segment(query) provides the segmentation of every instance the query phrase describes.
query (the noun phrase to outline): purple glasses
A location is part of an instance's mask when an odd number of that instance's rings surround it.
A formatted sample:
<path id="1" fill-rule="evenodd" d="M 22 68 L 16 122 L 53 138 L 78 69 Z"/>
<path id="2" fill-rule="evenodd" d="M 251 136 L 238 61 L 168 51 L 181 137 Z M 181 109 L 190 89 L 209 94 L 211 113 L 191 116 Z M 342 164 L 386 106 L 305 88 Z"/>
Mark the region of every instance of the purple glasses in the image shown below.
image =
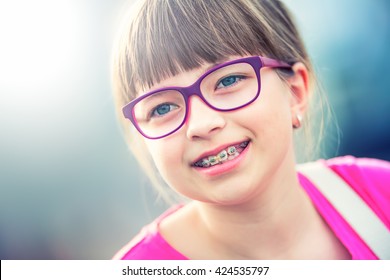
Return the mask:
<path id="1" fill-rule="evenodd" d="M 264 57 L 254 56 L 239 59 L 220 64 L 204 73 L 196 82 L 187 87 L 167 87 L 152 91 L 141 96 L 133 100 L 123 107 L 123 113 L 125 117 L 129 119 L 140 133 L 145 137 L 149 139 L 159 139 L 167 136 L 175 132 L 182 127 L 188 116 L 188 101 L 191 95 L 195 95 L 202 99 L 210 108 L 219 111 L 229 111 L 236 110 L 248 105 L 258 98 L 261 89 L 260 70 L 263 67 L 282 68 L 291 68 L 291 65 L 284 62 Z"/>

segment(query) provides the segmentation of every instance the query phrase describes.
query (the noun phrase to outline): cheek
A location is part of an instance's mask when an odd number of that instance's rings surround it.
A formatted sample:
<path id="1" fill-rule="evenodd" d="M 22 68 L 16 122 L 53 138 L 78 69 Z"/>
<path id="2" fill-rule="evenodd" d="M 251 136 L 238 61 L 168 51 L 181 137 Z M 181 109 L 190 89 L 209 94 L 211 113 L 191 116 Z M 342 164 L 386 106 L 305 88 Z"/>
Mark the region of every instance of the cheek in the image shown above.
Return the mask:
<path id="1" fill-rule="evenodd" d="M 146 145 L 155 164 L 160 174 L 166 181 L 170 181 L 170 178 L 175 175 L 182 163 L 182 154 L 183 149 L 181 143 L 177 141 L 171 141 L 168 139 L 161 139 L 159 140 L 152 140 L 147 142 Z"/>
<path id="2" fill-rule="evenodd" d="M 277 134 L 279 133 L 284 134 L 284 132 L 291 131 L 292 124 L 291 121 L 291 113 L 288 96 L 289 93 L 283 90 L 276 89 L 272 91 L 264 91 L 261 97 L 251 106 L 244 112 L 248 125 L 258 128 L 255 131 L 260 134 L 257 136 L 272 134 Z"/>
<path id="3" fill-rule="evenodd" d="M 189 164 L 184 161 L 183 156 L 185 148 L 182 141 L 165 141 L 161 143 L 155 143 L 148 145 L 148 148 L 155 165 L 161 177 L 165 182 L 169 186 L 176 192 L 187 197 L 195 198 L 197 197 L 188 187 L 190 184 L 191 178 L 186 167 Z"/>
<path id="4" fill-rule="evenodd" d="M 290 102 L 290 94 L 289 90 L 284 83 L 280 81 L 278 77 L 274 79 L 268 79 L 266 83 L 263 86 L 260 97 L 250 106 L 246 110 L 242 110 L 243 118 L 241 118 L 246 120 L 244 125 L 254 134 L 253 137 L 260 145 L 262 152 L 267 151 L 271 153 L 285 153 L 288 148 L 292 145 L 292 128 Z"/>

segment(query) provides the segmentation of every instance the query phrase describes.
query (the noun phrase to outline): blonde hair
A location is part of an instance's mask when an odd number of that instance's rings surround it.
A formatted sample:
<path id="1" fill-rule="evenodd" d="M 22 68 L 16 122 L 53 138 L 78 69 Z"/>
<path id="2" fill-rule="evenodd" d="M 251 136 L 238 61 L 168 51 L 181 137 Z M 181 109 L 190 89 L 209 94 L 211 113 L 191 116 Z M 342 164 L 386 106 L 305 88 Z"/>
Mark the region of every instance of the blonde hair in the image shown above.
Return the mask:
<path id="1" fill-rule="evenodd" d="M 147 90 L 154 84 L 168 77 L 173 76 L 183 71 L 194 69 L 205 63 L 215 63 L 231 56 L 262 55 L 290 63 L 301 62 L 306 66 L 310 75 L 310 81 L 315 81 L 311 62 L 290 14 L 282 2 L 277 0 L 143 0 L 138 2 L 136 7 L 132 7 L 131 13 L 127 18 L 128 22 L 123 30 L 114 50 L 113 65 L 113 83 L 118 112 L 127 134 L 130 148 L 147 174 L 155 185 L 160 185 L 160 180 L 156 178 L 158 172 L 150 158 L 142 147 L 142 141 L 138 133 L 131 133 L 130 123 L 125 120 L 121 113 L 121 108 L 136 97 L 137 93 Z M 311 139 L 310 129 L 303 128 L 306 139 Z M 308 127 L 310 116 L 305 115 L 304 125 Z M 278 69 L 278 73 L 282 79 L 285 73 Z"/>

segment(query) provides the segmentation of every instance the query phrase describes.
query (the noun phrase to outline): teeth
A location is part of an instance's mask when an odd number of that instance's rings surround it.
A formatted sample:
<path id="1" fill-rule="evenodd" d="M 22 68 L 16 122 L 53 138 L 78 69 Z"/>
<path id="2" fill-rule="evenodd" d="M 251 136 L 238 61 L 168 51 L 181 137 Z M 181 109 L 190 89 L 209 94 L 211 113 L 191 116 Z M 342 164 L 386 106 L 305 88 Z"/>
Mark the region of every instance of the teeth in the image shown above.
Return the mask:
<path id="1" fill-rule="evenodd" d="M 209 167 L 210 165 L 210 163 L 208 159 L 203 159 L 201 164 L 203 168 L 204 167 Z"/>
<path id="2" fill-rule="evenodd" d="M 247 147 L 247 146 L 249 143 L 249 141 L 246 141 L 242 143 L 241 142 L 240 147 L 243 148 Z"/>
<path id="3" fill-rule="evenodd" d="M 231 155 L 229 155 L 228 160 L 231 160 L 237 157 L 239 154 L 237 151 L 236 153 L 235 153 Z"/>
<path id="4" fill-rule="evenodd" d="M 230 155 L 232 155 L 236 153 L 237 151 L 235 147 L 233 146 L 229 147 L 228 146 L 227 153 Z"/>
<path id="5" fill-rule="evenodd" d="M 209 162 L 211 166 L 215 165 L 219 163 L 219 160 L 217 156 L 210 156 L 208 159 Z"/>
<path id="6" fill-rule="evenodd" d="M 221 151 L 218 155 L 219 161 L 221 162 L 225 162 L 228 158 L 228 152 L 227 154 L 226 150 Z"/>
<path id="7" fill-rule="evenodd" d="M 210 156 L 199 161 L 194 164 L 194 166 L 206 168 L 212 166 L 223 163 L 229 160 L 231 160 L 237 157 L 240 153 L 243 150 L 248 146 L 249 142 L 250 141 L 246 141 L 234 146 L 230 146 L 225 150 L 220 151 L 216 156 Z"/>

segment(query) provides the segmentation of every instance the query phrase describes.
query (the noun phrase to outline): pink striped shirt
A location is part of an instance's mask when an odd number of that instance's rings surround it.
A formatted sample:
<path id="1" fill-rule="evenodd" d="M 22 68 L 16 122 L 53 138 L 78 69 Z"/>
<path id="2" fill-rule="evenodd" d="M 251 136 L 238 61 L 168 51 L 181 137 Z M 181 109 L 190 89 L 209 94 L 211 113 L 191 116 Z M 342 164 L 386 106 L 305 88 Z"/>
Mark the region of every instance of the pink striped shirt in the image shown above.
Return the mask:
<path id="1" fill-rule="evenodd" d="M 351 156 L 347 156 L 322 161 L 346 181 L 352 189 L 354 189 L 371 208 L 390 231 L 390 163 L 382 160 L 362 158 L 358 159 Z M 188 258 L 173 248 L 161 235 L 158 230 L 159 223 L 165 218 L 176 211 L 180 211 L 181 206 L 179 205 L 169 209 L 152 223 L 144 227 L 138 235 L 115 255 L 114 259 L 153 260 L 184 260 Z M 301 174 L 298 174 L 299 181 L 320 214 L 328 224 L 331 229 L 350 253 L 353 259 L 378 259 L 377 257 L 336 210 L 315 187 L 312 183 Z"/>

